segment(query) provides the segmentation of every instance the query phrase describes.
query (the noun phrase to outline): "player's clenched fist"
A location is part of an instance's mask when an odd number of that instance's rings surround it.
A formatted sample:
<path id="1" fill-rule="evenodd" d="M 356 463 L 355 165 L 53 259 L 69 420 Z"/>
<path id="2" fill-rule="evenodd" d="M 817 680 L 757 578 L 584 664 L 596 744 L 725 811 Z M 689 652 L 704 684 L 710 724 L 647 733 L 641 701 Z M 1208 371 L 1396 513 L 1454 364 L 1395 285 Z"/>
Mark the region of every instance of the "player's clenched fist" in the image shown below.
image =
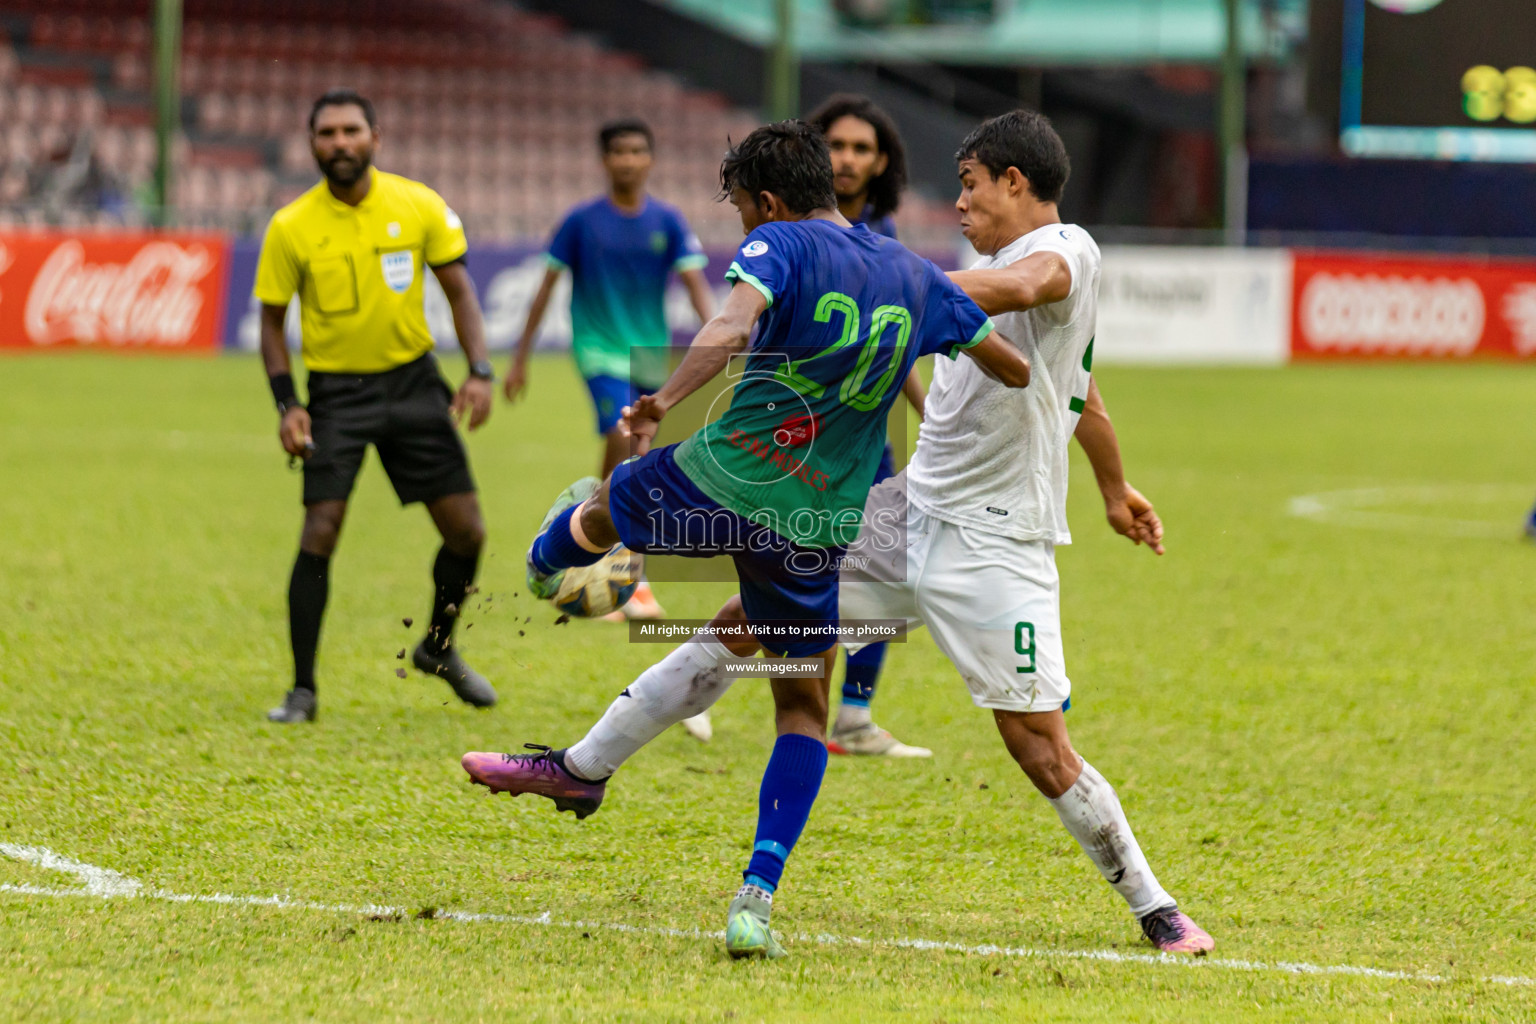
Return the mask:
<path id="1" fill-rule="evenodd" d="M 1125 484 L 1122 493 L 1116 500 L 1106 500 L 1106 514 L 1112 528 L 1138 545 L 1145 544 L 1157 555 L 1165 554 L 1162 540 L 1164 533 L 1163 526 L 1150 501 L 1129 484 Z"/>
<path id="2" fill-rule="evenodd" d="M 667 411 L 666 406 L 653 395 L 643 395 L 631 406 L 626 406 L 622 413 L 622 423 L 633 441 L 635 454 L 642 455 L 647 452 L 659 428 L 659 423 L 664 417 Z"/>
<path id="3" fill-rule="evenodd" d="M 308 410 L 302 406 L 293 406 L 285 411 L 280 422 L 279 437 L 284 450 L 291 456 L 307 459 L 314 453 L 314 445 L 311 433 L 311 420 Z"/>

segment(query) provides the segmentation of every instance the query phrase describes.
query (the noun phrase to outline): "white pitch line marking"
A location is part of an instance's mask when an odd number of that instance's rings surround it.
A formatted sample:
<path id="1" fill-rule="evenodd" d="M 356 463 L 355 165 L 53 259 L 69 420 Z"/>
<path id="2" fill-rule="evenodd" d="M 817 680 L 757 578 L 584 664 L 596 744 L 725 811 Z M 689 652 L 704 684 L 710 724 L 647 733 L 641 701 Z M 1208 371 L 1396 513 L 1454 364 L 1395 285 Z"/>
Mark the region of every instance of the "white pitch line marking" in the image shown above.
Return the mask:
<path id="1" fill-rule="evenodd" d="M 141 883 L 112 870 L 85 864 L 57 854 L 45 848 L 24 846 L 0 842 L 0 853 L 9 858 L 33 864 L 47 870 L 76 875 L 84 884 L 84 889 L 77 890 L 80 894 L 108 898 L 138 895 L 142 887 Z"/>
<path id="2" fill-rule="evenodd" d="M 1302 495 L 1291 498 L 1286 509 L 1291 516 L 1338 525 L 1416 533 L 1425 535 L 1512 540 L 1519 536 L 1519 524 L 1529 506 L 1530 488 L 1507 484 L 1416 484 L 1385 487 L 1356 488 Z M 1508 523 L 1420 514 L 1402 510 L 1453 501 L 1463 507 L 1470 505 L 1507 505 L 1513 510 Z"/>
<path id="3" fill-rule="evenodd" d="M 1386 980 L 1444 983 L 1454 980 L 1443 975 L 1346 965 L 1323 965 L 1286 961 L 1266 962 L 1205 957 L 1198 958 L 1159 953 L 1125 953 L 1107 950 L 1055 950 L 985 944 L 977 945 L 914 938 L 872 939 L 823 933 L 786 936 L 803 943 L 933 951 L 1023 959 L 1061 959 L 1299 975 L 1341 975 Z M 413 912 L 401 906 L 329 904 L 276 895 L 263 897 L 226 894 L 180 894 L 158 889 L 146 889 L 143 883 L 114 871 L 66 858 L 48 849 L 0 842 L 0 855 L 50 870 L 76 875 L 85 885 L 70 889 L 0 882 L 0 893 L 55 897 L 124 898 L 141 897 L 170 902 L 270 907 L 360 916 L 409 917 Z M 536 916 L 437 910 L 433 918 L 452 921 L 502 923 L 700 940 L 724 941 L 724 932 L 606 922 L 560 921 L 548 911 Z M 1509 987 L 1536 987 L 1536 978 L 1493 974 L 1477 980 Z"/>

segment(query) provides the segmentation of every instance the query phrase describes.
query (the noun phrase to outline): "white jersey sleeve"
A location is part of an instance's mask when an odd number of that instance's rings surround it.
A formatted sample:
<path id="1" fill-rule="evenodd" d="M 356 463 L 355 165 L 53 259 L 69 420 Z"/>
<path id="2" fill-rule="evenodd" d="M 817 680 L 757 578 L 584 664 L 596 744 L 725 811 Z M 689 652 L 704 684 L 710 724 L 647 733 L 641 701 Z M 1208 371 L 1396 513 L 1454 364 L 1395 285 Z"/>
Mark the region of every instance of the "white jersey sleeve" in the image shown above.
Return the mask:
<path id="1" fill-rule="evenodd" d="M 937 361 L 914 458 L 908 468 L 909 500 L 935 518 L 1019 539 L 1063 544 L 1071 542 L 1066 517 L 1068 445 L 1087 397 L 1100 277 L 1100 252 L 1090 235 L 1079 226 L 1052 224 L 1027 234 L 975 265 L 975 269 L 999 269 L 1042 250 L 1056 253 L 1066 260 L 1072 279 L 1068 296 L 1057 303 L 994 317 L 997 329 L 1022 350 L 1032 364 L 1031 382 L 1026 389 L 1010 389 L 986 376 L 972 360 Z"/>
<path id="2" fill-rule="evenodd" d="M 1084 280 L 1088 280 L 1095 293 L 1095 308 L 1098 270 L 1097 263 L 1098 251 L 1095 244 L 1092 249 L 1093 260 L 1089 260 L 1083 241 L 1092 242 L 1079 227 L 1054 225 L 1043 238 L 1035 238 L 1043 233 L 1039 230 L 1026 237 L 1036 239 L 1027 251 L 1018 259 L 1047 251 L 1061 257 L 1068 267 L 1071 279 L 1069 295 L 1061 301 L 1037 308 L 1038 317 L 1053 324 L 1064 325 L 1072 323 L 1085 305 L 1081 300 L 1084 293 Z"/>

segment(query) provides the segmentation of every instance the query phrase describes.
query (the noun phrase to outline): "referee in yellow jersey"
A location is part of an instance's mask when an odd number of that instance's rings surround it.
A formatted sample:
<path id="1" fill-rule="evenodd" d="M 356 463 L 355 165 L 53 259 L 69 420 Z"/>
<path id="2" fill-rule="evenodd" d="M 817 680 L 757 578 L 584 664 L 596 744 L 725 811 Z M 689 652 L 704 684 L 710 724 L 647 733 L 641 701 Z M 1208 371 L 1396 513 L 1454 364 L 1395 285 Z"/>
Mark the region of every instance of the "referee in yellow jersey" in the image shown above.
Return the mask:
<path id="1" fill-rule="evenodd" d="M 265 235 L 253 293 L 261 304 L 261 351 L 281 418 L 279 437 L 286 452 L 303 459 L 305 521 L 289 588 L 289 616 L 295 685 L 267 718 L 282 723 L 313 721 L 317 710 L 314 665 L 329 586 L 328 571 L 353 485 L 368 446 L 372 443 L 402 505 L 423 501 L 443 539 L 433 569 L 435 596 L 426 635 L 411 655 L 416 669 L 444 678 L 463 701 L 480 708 L 495 704 L 496 693 L 487 680 L 469 667 L 451 645 L 455 619 L 475 576 L 486 533 L 467 456 L 455 426 L 467 413 L 469 430 L 477 429 L 489 416 L 493 391 L 482 317 L 465 264 L 467 245 L 461 221 L 439 195 L 425 185 L 371 167 L 380 136 L 374 109 L 367 99 L 350 90 L 331 90 L 314 102 L 309 122 L 312 151 L 325 179 L 274 215 Z M 459 341 L 470 363 L 469 375 L 455 396 L 440 375 L 423 309 L 424 276 L 430 267 L 448 297 Z M 296 294 L 299 298 L 309 403 L 301 404 L 292 378 L 284 334 L 285 311 Z"/>

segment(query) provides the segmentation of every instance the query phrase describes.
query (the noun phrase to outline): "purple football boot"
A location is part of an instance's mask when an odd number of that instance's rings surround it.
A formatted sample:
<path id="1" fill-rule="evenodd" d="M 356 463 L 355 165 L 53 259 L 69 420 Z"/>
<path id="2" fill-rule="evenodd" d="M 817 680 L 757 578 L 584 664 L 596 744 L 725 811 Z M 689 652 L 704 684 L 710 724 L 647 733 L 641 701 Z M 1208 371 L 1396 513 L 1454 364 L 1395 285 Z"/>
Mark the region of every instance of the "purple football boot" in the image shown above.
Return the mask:
<path id="1" fill-rule="evenodd" d="M 1139 919 L 1145 936 L 1160 950 L 1166 952 L 1191 953 L 1202 957 L 1214 947 L 1214 939 L 1174 905 L 1152 911 Z"/>
<path id="2" fill-rule="evenodd" d="M 474 783 L 485 786 L 494 793 L 507 792 L 514 796 L 531 793 L 551 798 L 558 811 L 572 811 L 580 820 L 597 811 L 604 797 L 606 780 L 593 782 L 577 777 L 564 766 L 564 750 L 553 750 L 546 746 L 529 743 L 525 747 L 538 753 L 512 754 L 489 752 L 470 752 L 463 755 L 460 763 Z"/>

